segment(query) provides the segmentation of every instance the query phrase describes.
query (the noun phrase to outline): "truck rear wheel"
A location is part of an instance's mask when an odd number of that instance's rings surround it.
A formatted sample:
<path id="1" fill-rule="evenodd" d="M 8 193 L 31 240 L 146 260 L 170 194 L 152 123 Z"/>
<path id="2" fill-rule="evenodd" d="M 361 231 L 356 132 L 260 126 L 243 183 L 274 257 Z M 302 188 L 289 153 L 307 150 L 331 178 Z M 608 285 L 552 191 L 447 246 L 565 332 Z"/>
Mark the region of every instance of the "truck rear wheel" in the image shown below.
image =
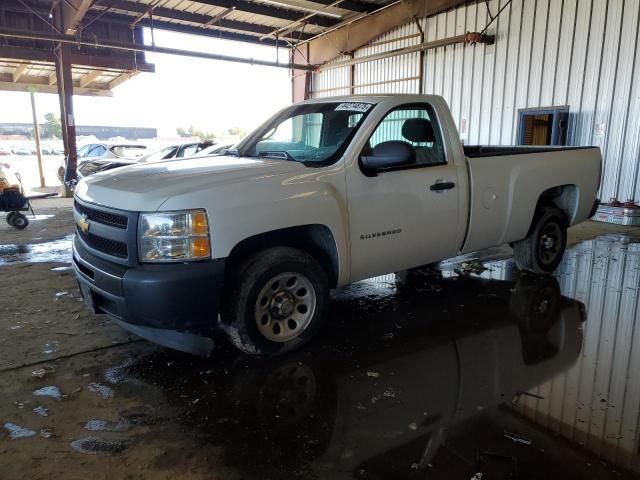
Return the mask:
<path id="1" fill-rule="evenodd" d="M 261 252 L 248 259 L 231 275 L 227 299 L 223 307 L 222 318 L 222 326 L 232 344 L 247 354 L 258 355 L 276 355 L 285 353 L 300 347 L 312 338 L 323 322 L 329 304 L 329 289 L 326 275 L 317 261 L 306 252 L 288 247 L 276 247 Z"/>
<path id="2" fill-rule="evenodd" d="M 525 239 L 514 243 L 513 247 L 516 264 L 520 269 L 540 274 L 552 273 L 561 262 L 566 247 L 568 222 L 565 213 L 555 207 L 547 206 L 541 208 L 528 235 Z"/>

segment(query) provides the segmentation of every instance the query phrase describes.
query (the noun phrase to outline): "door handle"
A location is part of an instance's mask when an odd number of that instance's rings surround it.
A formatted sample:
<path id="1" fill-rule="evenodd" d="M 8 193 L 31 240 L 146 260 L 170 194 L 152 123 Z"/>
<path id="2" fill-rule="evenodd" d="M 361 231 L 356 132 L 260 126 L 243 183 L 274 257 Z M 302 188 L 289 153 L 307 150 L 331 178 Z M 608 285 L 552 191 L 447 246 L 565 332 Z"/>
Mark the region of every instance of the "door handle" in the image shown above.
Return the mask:
<path id="1" fill-rule="evenodd" d="M 439 192 L 445 190 L 453 189 L 455 187 L 455 183 L 453 182 L 447 182 L 439 181 L 430 186 L 430 190 L 433 191 Z"/>

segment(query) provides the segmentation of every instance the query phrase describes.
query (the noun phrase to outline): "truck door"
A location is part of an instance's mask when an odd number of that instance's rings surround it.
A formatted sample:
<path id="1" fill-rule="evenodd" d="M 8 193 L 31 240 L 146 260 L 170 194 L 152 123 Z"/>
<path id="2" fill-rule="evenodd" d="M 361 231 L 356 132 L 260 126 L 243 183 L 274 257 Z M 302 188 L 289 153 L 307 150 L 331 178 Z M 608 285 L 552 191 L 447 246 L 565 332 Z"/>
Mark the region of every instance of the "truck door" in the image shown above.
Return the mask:
<path id="1" fill-rule="evenodd" d="M 434 107 L 427 103 L 410 103 L 393 108 L 384 116 L 363 148 L 358 164 L 349 169 L 347 176 L 351 249 L 351 281 L 418 266 L 457 255 L 462 240 L 459 226 L 460 198 L 458 190 L 466 185 L 466 179 L 460 178 L 461 169 L 456 167 L 446 147 Z M 407 144 L 414 150 L 415 156 L 410 164 L 372 170 L 362 163 L 362 155 L 376 160 L 398 147 L 406 149 Z M 379 163 L 373 160 L 369 165 Z"/>

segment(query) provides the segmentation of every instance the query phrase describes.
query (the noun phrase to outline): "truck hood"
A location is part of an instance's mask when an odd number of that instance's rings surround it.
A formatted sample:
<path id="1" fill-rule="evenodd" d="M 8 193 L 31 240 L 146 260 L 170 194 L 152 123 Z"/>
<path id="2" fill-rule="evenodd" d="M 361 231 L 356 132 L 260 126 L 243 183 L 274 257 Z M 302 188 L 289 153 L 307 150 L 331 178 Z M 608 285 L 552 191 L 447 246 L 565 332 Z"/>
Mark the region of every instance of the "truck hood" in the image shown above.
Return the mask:
<path id="1" fill-rule="evenodd" d="M 119 209 L 133 211 L 155 211 L 167 200 L 173 196 L 188 192 L 213 188 L 217 185 L 241 182 L 265 176 L 270 176 L 305 170 L 305 166 L 297 162 L 232 156 L 215 156 L 163 161 L 146 164 L 138 164 L 98 173 L 82 179 L 76 187 L 76 194 L 81 200 Z"/>

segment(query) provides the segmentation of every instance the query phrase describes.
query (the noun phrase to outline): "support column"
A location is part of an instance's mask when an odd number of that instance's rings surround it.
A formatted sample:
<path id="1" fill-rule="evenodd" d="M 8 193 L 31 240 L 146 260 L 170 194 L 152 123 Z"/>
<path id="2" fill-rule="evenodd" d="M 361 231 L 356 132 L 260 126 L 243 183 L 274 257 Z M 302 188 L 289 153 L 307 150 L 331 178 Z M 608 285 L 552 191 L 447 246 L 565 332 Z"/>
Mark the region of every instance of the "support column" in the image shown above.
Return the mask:
<path id="1" fill-rule="evenodd" d="M 34 134 L 36 146 L 37 159 L 38 163 L 38 167 L 40 182 L 40 186 L 45 188 L 45 181 L 43 172 L 42 159 L 42 152 L 40 142 L 40 133 L 36 110 L 35 97 L 34 91 L 30 89 L 30 94 L 32 113 L 34 129 Z"/>
<path id="2" fill-rule="evenodd" d="M 57 43 L 54 49 L 56 60 L 56 73 L 59 99 L 60 105 L 62 132 L 66 161 L 66 165 L 65 182 L 76 178 L 77 156 L 75 122 L 73 106 L 73 85 L 70 58 L 70 48 L 69 44 Z M 65 184 L 62 190 L 65 197 L 71 196 L 69 189 Z"/>
<path id="3" fill-rule="evenodd" d="M 312 72 L 308 71 L 303 71 L 291 70 L 292 80 L 292 99 L 293 103 L 299 102 L 311 98 L 311 88 Z M 301 47 L 301 51 L 296 48 L 292 49 L 290 58 L 291 58 L 292 63 L 306 64 L 309 53 L 308 44 L 306 44 Z"/>
<path id="4" fill-rule="evenodd" d="M 349 79 L 348 77 L 349 85 L 349 91 L 350 95 L 355 95 L 355 83 L 356 69 L 356 65 L 354 64 L 349 66 Z M 353 59 L 356 57 L 352 51 L 349 55 L 350 58 Z"/>

